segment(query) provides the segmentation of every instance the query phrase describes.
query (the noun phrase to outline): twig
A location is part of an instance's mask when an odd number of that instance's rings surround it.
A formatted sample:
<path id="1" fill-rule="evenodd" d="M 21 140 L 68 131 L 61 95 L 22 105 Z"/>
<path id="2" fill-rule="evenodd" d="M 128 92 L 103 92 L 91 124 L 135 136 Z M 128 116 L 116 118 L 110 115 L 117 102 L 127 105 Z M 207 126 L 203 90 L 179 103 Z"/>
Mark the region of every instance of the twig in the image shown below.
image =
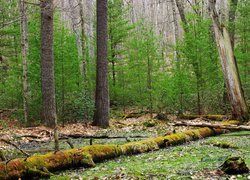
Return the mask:
<path id="1" fill-rule="evenodd" d="M 0 139 L 0 141 L 1 141 L 9 145 L 11 145 L 17 149 L 21 152 L 27 157 L 30 157 L 30 154 L 29 154 L 23 150 L 15 144 L 14 143 L 9 141 L 9 140 L 4 139 Z"/>
<path id="2" fill-rule="evenodd" d="M 73 150 L 74 146 L 73 143 L 70 142 L 70 140 L 67 140 L 66 142 Z"/>

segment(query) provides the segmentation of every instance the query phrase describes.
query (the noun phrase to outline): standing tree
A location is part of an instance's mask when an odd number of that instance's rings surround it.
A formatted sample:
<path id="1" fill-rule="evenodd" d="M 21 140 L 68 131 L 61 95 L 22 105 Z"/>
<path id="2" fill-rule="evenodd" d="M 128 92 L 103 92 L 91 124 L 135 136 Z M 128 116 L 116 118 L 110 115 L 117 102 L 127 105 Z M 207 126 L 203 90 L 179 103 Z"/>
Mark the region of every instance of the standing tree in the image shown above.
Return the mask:
<path id="1" fill-rule="evenodd" d="M 41 69 L 42 91 L 43 114 L 43 117 L 42 117 L 47 126 L 54 128 L 55 150 L 59 150 L 58 134 L 57 127 L 56 102 L 55 104 L 55 93 L 54 72 L 54 68 L 53 45 L 53 0 L 44 0 L 42 1 L 41 2 L 41 34 Z"/>
<path id="2" fill-rule="evenodd" d="M 79 13 L 81 24 L 81 40 L 82 56 L 82 60 L 81 64 L 82 68 L 82 74 L 84 79 L 85 85 L 86 87 L 86 66 L 87 62 L 86 64 L 85 51 L 85 28 L 84 13 L 84 8 L 82 0 L 78 0 L 79 9 Z"/>
<path id="3" fill-rule="evenodd" d="M 21 15 L 20 21 L 21 39 L 22 58 L 23 70 L 23 100 L 24 118 L 25 124 L 27 124 L 28 114 L 28 91 L 27 72 L 27 65 L 28 47 L 28 25 L 27 10 L 27 6 L 24 0 L 20 0 L 19 2 L 20 12 L 20 17 Z"/>
<path id="4" fill-rule="evenodd" d="M 94 123 L 92 124 L 104 127 L 108 127 L 109 125 L 109 100 L 108 79 L 108 29 L 107 22 L 108 24 L 107 13 L 108 9 L 107 4 L 107 0 L 97 0 L 97 52 L 96 73 L 96 87 L 95 100 L 95 104 Z"/>
<path id="5" fill-rule="evenodd" d="M 245 100 L 243 91 L 242 90 L 241 83 L 238 71 L 237 64 L 234 54 L 233 45 L 231 40 L 229 31 L 227 29 L 224 24 L 223 24 L 219 21 L 219 17 L 215 7 L 216 1 L 217 0 L 209 0 L 209 7 L 210 13 L 213 23 L 213 27 L 215 35 L 215 39 L 217 44 L 224 76 L 224 78 L 226 86 L 228 92 L 229 100 L 231 104 L 232 108 L 232 114 L 234 118 L 241 119 L 247 119 L 249 116 L 248 112 L 248 108 Z"/>

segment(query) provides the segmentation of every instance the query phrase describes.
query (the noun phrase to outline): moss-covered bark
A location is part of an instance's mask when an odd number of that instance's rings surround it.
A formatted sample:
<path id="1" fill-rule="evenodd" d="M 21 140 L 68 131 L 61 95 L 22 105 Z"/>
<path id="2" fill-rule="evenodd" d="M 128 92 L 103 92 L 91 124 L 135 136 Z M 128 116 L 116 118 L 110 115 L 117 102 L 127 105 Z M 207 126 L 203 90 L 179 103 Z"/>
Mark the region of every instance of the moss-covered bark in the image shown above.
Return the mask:
<path id="1" fill-rule="evenodd" d="M 70 168 L 75 167 L 91 167 L 95 166 L 95 163 L 114 158 L 123 155 L 130 155 L 142 153 L 155 150 L 162 148 L 187 142 L 223 133 L 226 131 L 220 129 L 202 128 L 180 132 L 165 136 L 156 137 L 134 142 L 127 143 L 122 145 L 93 145 L 87 146 L 77 149 L 73 149 L 62 151 L 54 152 L 43 155 L 34 155 L 30 157 L 26 158 L 21 158 L 12 160 L 8 162 L 0 162 L 0 179 L 17 179 L 20 177 L 24 178 L 36 176 L 50 176 L 52 171 L 61 170 Z"/>

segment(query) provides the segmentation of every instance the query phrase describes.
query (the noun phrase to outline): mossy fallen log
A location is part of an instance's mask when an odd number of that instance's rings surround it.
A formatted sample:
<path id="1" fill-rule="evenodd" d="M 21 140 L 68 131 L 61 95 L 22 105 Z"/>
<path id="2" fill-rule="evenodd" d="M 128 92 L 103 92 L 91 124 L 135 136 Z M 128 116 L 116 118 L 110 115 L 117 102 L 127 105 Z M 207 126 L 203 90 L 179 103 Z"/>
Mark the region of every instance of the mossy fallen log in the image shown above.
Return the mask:
<path id="1" fill-rule="evenodd" d="M 23 178 L 27 179 L 31 177 L 38 176 L 50 176 L 52 172 L 59 170 L 68 169 L 74 167 L 94 167 L 96 163 L 123 155 L 130 155 L 142 153 L 156 150 L 174 145 L 176 145 L 195 140 L 224 133 L 225 131 L 221 129 L 214 129 L 205 127 L 205 128 L 194 129 L 163 136 L 151 138 L 139 141 L 131 142 L 121 145 L 93 145 L 87 146 L 80 148 L 48 153 L 44 155 L 34 155 L 27 158 L 21 158 L 12 160 L 8 162 L 0 162 L 0 179 L 14 179 Z"/>

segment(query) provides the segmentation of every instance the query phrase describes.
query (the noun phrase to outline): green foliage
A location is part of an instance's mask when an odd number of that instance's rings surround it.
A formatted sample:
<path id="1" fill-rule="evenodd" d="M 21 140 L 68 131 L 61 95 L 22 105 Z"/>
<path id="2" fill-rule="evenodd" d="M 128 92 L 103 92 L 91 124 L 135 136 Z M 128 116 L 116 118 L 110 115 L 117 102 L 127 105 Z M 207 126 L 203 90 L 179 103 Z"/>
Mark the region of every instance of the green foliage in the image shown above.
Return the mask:
<path id="1" fill-rule="evenodd" d="M 245 95 L 248 101 L 248 106 L 250 103 L 250 95 L 249 97 L 250 91 L 250 73 L 249 71 L 250 67 L 250 63 L 249 59 L 250 55 L 250 8 L 250 2 L 248 1 L 239 1 L 238 6 L 238 10 L 239 14 L 236 20 L 236 32 L 237 42 L 235 45 L 235 52 L 236 58 L 238 65 L 241 78 L 242 85 L 245 93 Z"/>
<path id="2" fill-rule="evenodd" d="M 93 108 L 93 101 L 90 96 L 84 95 L 83 80 L 80 74 L 80 61 L 77 56 L 77 49 L 74 34 L 69 31 L 61 21 L 57 12 L 56 11 L 54 21 L 54 53 L 55 67 L 56 97 L 58 114 L 59 120 L 66 121 L 74 121 L 91 119 Z M 42 109 L 41 79 L 40 56 L 40 10 L 38 6 L 34 13 L 30 14 L 28 31 L 29 35 L 28 76 L 29 94 L 28 92 L 29 115 L 29 119 L 33 121 L 39 121 Z M 21 52 L 19 43 L 20 39 L 19 27 L 18 22 L 12 27 L 4 29 L 8 32 L 16 34 L 13 39 L 13 47 L 8 48 L 14 53 L 10 58 L 3 56 L 6 60 L 6 64 L 0 66 L 3 69 L 8 69 L 0 74 L 3 79 L 1 77 L 0 92 L 1 90 L 0 98 L 3 103 L 2 103 L 0 108 L 15 108 L 22 109 L 22 79 Z M 15 114 L 15 118 L 22 119 L 22 113 Z"/>
<path id="3" fill-rule="evenodd" d="M 147 109 L 154 111 L 179 114 L 184 112 L 199 113 L 223 113 L 226 109 L 223 94 L 225 90 L 216 46 L 211 28 L 211 22 L 207 17 L 192 13 L 186 14 L 187 23 L 184 37 L 180 38 L 175 46 L 162 43 L 164 41 L 155 32 L 154 26 L 145 19 L 132 23 L 129 17 L 131 9 L 121 0 L 109 0 L 108 28 L 109 38 L 109 78 L 110 100 L 112 108 L 125 110 L 132 107 L 143 110 Z M 90 37 L 85 37 L 86 43 L 85 53 L 87 77 L 85 82 L 80 72 L 81 59 L 78 58 L 75 34 L 65 24 L 61 19 L 60 14 L 56 9 L 54 21 L 54 42 L 55 78 L 57 110 L 59 120 L 63 122 L 70 121 L 91 120 L 94 108 L 95 70 L 95 57 L 91 57 L 87 44 L 92 43 Z M 3 16 L 0 21 L 1 28 L 0 33 L 1 40 L 0 45 L 0 108 L 17 109 L 21 112 L 23 99 L 22 84 L 22 66 L 20 42 L 20 26 L 19 21 L 14 21 L 19 14 L 18 2 L 12 0 L 1 4 L 1 12 Z M 28 31 L 29 37 L 28 74 L 28 89 L 29 119 L 39 121 L 42 109 L 40 54 L 40 7 L 34 6 L 28 6 Z M 250 3 L 246 1 L 239 1 L 236 16 L 236 31 L 235 52 L 243 87 L 246 97 L 250 104 L 250 76 L 249 71 L 250 33 Z M 14 118 L 23 120 L 22 113 L 17 113 Z M 199 10 L 200 4 L 192 8 Z M 8 24 L 11 20 L 15 23 Z"/>
<path id="4" fill-rule="evenodd" d="M 177 65 L 177 71 L 175 71 L 180 79 L 182 87 L 180 87 L 186 89 L 182 93 L 184 97 L 184 101 L 190 103 L 196 104 L 195 106 L 191 106 L 187 104 L 184 104 L 184 110 L 189 106 L 188 110 L 200 113 L 217 112 L 217 108 L 220 107 L 222 101 L 223 87 L 223 80 L 217 51 L 216 47 L 211 30 L 211 24 L 210 20 L 205 19 L 195 14 L 191 14 L 187 16 L 187 23 L 186 27 L 188 30 L 185 34 L 183 41 L 179 43 L 177 50 L 179 49 L 181 53 L 181 58 L 178 72 L 178 62 Z M 183 86 L 183 74 L 188 75 L 189 83 L 186 82 Z"/>

